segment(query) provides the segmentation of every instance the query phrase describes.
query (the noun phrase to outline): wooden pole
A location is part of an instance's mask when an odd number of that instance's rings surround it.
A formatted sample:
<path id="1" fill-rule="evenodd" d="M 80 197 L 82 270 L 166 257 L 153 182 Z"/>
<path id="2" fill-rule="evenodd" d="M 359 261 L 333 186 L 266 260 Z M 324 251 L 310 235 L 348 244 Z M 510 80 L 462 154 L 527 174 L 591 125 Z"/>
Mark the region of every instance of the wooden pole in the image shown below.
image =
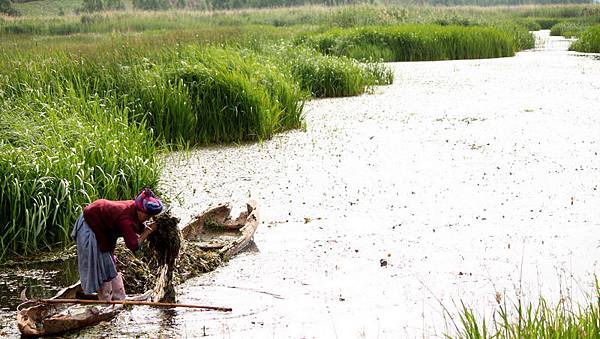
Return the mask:
<path id="1" fill-rule="evenodd" d="M 168 303 L 160 302 L 142 301 L 132 300 L 115 300 L 105 301 L 97 300 L 75 299 L 41 299 L 36 300 L 43 303 L 54 304 L 68 303 L 79 304 L 90 304 L 123 305 L 142 305 L 160 307 L 168 307 L 172 308 L 176 307 L 195 308 L 210 310 L 220 311 L 225 312 L 231 312 L 232 308 L 225 307 L 209 306 L 196 305 L 186 304 Z"/>

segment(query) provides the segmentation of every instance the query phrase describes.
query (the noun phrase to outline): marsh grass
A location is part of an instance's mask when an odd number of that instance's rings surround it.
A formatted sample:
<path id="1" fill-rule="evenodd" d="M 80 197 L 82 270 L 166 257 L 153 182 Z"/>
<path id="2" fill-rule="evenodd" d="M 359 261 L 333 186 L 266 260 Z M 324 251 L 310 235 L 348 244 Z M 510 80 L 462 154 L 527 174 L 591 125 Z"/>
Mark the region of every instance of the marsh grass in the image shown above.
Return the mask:
<path id="1" fill-rule="evenodd" d="M 203 49 L 192 48 L 187 51 L 168 76 L 171 82 L 180 83 L 189 93 L 191 107 L 194 111 L 197 122 L 194 126 L 196 141 L 200 143 L 254 140 L 269 138 L 272 134 L 285 130 L 299 127 L 301 122 L 304 94 L 298 85 L 290 75 L 268 62 L 266 58 L 248 49 L 211 48 Z"/>
<path id="2" fill-rule="evenodd" d="M 574 51 L 592 53 L 600 53 L 600 25 L 596 25 L 587 29 L 580 35 L 579 39 L 572 44 L 569 49 Z"/>
<path id="3" fill-rule="evenodd" d="M 368 63 L 362 63 L 349 58 L 330 55 L 324 55 L 312 48 L 302 45 L 296 46 L 289 43 L 281 43 L 275 46 L 265 47 L 261 52 L 268 56 L 272 62 L 289 71 L 299 84 L 303 90 L 308 92 L 311 97 L 339 97 L 359 95 L 376 85 L 387 85 L 393 83 L 393 72 L 386 66 L 381 63 L 374 62 Z"/>
<path id="4" fill-rule="evenodd" d="M 303 126 L 303 103 L 311 95 L 296 65 L 308 55 L 288 45 L 285 54 L 291 65 L 262 50 L 238 46 L 194 45 L 142 50 L 124 46 L 92 55 L 48 51 L 37 54 L 32 49 L 5 55 L 0 60 L 0 171 L 6 174 L 0 193 L 0 257 L 13 253 L 25 254 L 68 241 L 68 233 L 82 206 L 100 197 L 111 199 L 131 199 L 140 187 L 156 185 L 160 168 L 154 156 L 161 150 L 213 143 L 223 143 L 268 139 L 275 133 Z M 345 58 L 321 55 L 313 50 L 310 55 L 314 67 L 327 74 L 334 74 L 335 78 L 322 86 L 328 90 L 311 94 L 321 96 L 355 95 L 362 93 L 366 87 L 391 81 L 391 77 L 381 65 L 367 66 Z"/>
<path id="5" fill-rule="evenodd" d="M 446 337 L 469 338 L 592 338 L 598 338 L 600 334 L 600 290 L 596 279 L 594 292 L 587 296 L 588 303 L 580 306 L 576 305 L 567 298 L 562 298 L 557 304 L 552 305 L 542 297 L 535 303 L 526 303 L 519 299 L 512 305 L 505 301 L 499 304 L 497 309 L 490 321 L 478 316 L 473 309 L 463 304 L 460 310 L 457 331 L 456 335 L 447 334 Z"/>
<path id="6" fill-rule="evenodd" d="M 316 35 L 307 36 L 300 40 L 326 54 L 345 56 L 360 60 L 407 61 L 447 60 L 504 57 L 513 55 L 517 47 L 514 40 L 508 33 L 494 28 L 484 27 L 474 27 L 427 25 L 406 25 L 393 27 L 371 27 L 351 29 L 337 29 Z"/>
<path id="7" fill-rule="evenodd" d="M 550 31 L 550 35 L 553 36 L 576 37 L 580 35 L 584 31 L 591 26 L 587 23 L 571 21 L 564 21 L 552 26 Z"/>
<path id="8" fill-rule="evenodd" d="M 80 206 L 98 197 L 114 198 L 133 197 L 138 188 L 144 185 L 155 185 L 158 175 L 154 144 L 150 142 L 151 132 L 142 125 L 130 124 L 124 112 L 117 110 L 102 98 L 63 97 L 59 100 L 49 98 L 50 92 L 45 93 L 32 89 L 27 97 L 13 99 L 3 104 L 0 113 L 0 171 L 5 176 L 2 182 L 0 201 L 0 258 L 8 253 L 27 254 L 34 251 L 68 241 L 68 234 L 80 211 Z"/>

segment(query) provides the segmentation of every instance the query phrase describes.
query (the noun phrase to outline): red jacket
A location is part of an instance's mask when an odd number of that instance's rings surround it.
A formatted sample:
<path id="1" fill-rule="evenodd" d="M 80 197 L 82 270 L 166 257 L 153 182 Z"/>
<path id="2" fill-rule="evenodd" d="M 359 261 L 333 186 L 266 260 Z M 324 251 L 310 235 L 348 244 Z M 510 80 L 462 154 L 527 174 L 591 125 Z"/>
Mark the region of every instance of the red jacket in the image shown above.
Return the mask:
<path id="1" fill-rule="evenodd" d="M 119 201 L 112 201 L 103 199 L 99 199 L 84 208 L 83 215 L 86 222 L 95 234 L 100 251 L 105 252 L 114 252 L 118 237 L 123 237 L 125 241 L 126 246 L 133 251 L 137 250 L 140 244 L 139 237 L 144 228 L 143 224 L 138 220 L 135 206 L 133 200 Z"/>

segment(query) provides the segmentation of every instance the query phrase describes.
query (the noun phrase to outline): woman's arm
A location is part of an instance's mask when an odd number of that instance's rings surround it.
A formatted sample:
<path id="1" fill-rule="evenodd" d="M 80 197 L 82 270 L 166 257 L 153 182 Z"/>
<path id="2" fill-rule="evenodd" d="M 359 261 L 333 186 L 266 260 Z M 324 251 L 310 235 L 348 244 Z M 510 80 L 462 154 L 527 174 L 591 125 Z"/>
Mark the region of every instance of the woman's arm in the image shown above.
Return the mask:
<path id="1" fill-rule="evenodd" d="M 145 225 L 145 228 L 141 235 L 140 234 L 139 239 L 140 243 L 141 243 L 146 240 L 148 236 L 158 228 L 158 223 L 156 222 L 154 222 L 148 225 Z"/>

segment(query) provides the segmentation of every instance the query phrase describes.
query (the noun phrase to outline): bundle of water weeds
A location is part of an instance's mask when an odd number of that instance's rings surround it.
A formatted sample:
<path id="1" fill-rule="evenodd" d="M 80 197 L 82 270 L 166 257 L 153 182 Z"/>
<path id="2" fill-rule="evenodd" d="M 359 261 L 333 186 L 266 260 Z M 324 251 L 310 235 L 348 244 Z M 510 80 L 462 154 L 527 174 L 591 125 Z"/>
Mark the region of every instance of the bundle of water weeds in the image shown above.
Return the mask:
<path id="1" fill-rule="evenodd" d="M 148 264 L 141 255 L 137 256 L 121 243 L 119 243 L 116 248 L 117 266 L 117 270 L 122 273 L 126 293 L 131 294 L 138 294 L 143 293 L 154 287 L 155 279 L 154 281 L 155 269 L 151 270 Z M 145 252 L 140 249 L 140 253 Z M 144 243 L 142 246 L 147 247 Z"/>
<path id="2" fill-rule="evenodd" d="M 181 237 L 178 228 L 179 219 L 171 216 L 169 211 L 168 211 L 154 218 L 158 225 L 157 230 L 150 234 L 146 242 L 142 243 L 139 253 L 135 255 L 130 251 L 126 249 L 124 245 L 117 246 L 116 252 L 117 256 L 117 269 L 122 272 L 125 286 L 127 293 L 142 293 L 150 289 L 154 289 L 154 297 L 155 301 L 175 302 L 175 293 L 172 280 L 176 259 L 178 258 L 181 245 Z"/>
<path id="3" fill-rule="evenodd" d="M 151 289 L 155 289 L 155 295 L 163 295 L 163 301 L 165 295 L 174 297 L 173 284 L 180 284 L 188 279 L 214 270 L 223 263 L 223 259 L 217 251 L 205 251 L 200 244 L 193 241 L 185 241 L 180 238 L 180 233 L 177 229 L 178 219 L 170 216 L 167 211 L 157 219 L 161 225 L 143 244 L 137 255 L 130 251 L 121 242 L 117 246 L 117 269 L 122 273 L 127 294 L 136 294 L 143 293 Z M 162 282 L 157 283 L 157 276 L 160 276 L 160 270 L 166 263 L 175 269 L 163 270 L 164 275 L 172 275 L 172 280 L 166 281 L 167 276 L 163 277 Z M 169 293 L 157 293 L 157 287 L 163 289 L 167 288 Z M 179 257 L 177 258 L 176 251 Z"/>
<path id="4" fill-rule="evenodd" d="M 173 284 L 173 273 L 175 266 L 175 262 L 178 257 L 181 246 L 181 236 L 178 227 L 179 219 L 171 216 L 169 210 L 155 218 L 155 222 L 158 223 L 158 229 L 148 236 L 148 241 L 151 257 L 158 267 L 158 278 L 154 287 L 154 293 L 153 300 L 163 302 L 175 302 L 175 292 Z"/>
<path id="5" fill-rule="evenodd" d="M 165 265 L 174 266 L 175 261 L 179 255 L 181 244 L 181 235 L 178 227 L 179 219 L 170 215 L 170 210 L 154 218 L 158 225 L 157 231 L 152 232 L 148 238 L 148 244 L 149 254 L 152 260 L 156 262 L 158 266 Z"/>

